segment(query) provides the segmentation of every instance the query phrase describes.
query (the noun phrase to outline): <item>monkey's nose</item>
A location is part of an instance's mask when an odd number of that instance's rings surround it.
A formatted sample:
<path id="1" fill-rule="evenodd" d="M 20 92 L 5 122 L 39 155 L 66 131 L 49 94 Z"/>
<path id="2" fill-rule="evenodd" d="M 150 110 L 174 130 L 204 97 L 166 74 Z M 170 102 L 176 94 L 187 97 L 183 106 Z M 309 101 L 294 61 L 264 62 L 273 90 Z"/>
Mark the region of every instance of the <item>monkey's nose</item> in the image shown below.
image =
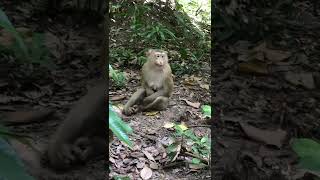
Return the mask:
<path id="1" fill-rule="evenodd" d="M 163 64 L 163 62 L 161 61 L 157 61 L 156 64 L 160 66 L 164 65 Z"/>

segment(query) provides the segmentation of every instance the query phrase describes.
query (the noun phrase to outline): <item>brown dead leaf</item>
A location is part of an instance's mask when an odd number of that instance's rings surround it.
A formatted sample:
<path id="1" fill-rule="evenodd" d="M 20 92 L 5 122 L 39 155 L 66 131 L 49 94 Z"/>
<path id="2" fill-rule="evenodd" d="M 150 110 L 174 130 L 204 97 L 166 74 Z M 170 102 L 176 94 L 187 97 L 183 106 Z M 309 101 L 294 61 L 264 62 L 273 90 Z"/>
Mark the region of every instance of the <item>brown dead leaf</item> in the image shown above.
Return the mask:
<path id="1" fill-rule="evenodd" d="M 282 145 L 282 144 L 287 135 L 286 131 L 284 131 L 280 129 L 271 131 L 272 130 L 263 130 L 252 126 L 246 123 L 244 123 L 240 122 L 241 127 L 248 137 L 249 137 L 257 141 L 259 141 L 267 144 L 268 145 L 274 145 L 281 149 Z"/>
<path id="2" fill-rule="evenodd" d="M 10 112 L 4 113 L 4 117 L 2 120 L 5 124 L 10 125 L 24 124 L 27 123 L 39 122 L 43 121 L 48 120 L 48 116 L 50 116 L 54 111 L 51 109 L 43 109 L 39 110 L 21 111 L 14 112 Z"/>
<path id="3" fill-rule="evenodd" d="M 300 85 L 308 89 L 313 89 L 315 88 L 315 84 L 314 80 L 313 75 L 312 73 L 299 73 L 287 72 L 285 75 L 285 79 L 290 83 L 296 86 Z"/>
<path id="4" fill-rule="evenodd" d="M 117 101 L 122 100 L 126 98 L 126 96 L 122 95 L 118 95 L 120 96 L 113 96 L 109 99 L 112 101 Z"/>
<path id="5" fill-rule="evenodd" d="M 160 112 L 156 111 L 152 111 L 150 112 L 146 112 L 145 115 L 148 116 L 154 116 Z"/>
<path id="6" fill-rule="evenodd" d="M 145 167 L 141 170 L 140 175 L 143 180 L 147 180 L 151 178 L 152 176 L 152 170 L 146 165 L 147 166 L 143 166 Z"/>
<path id="7" fill-rule="evenodd" d="M 269 60 L 273 62 L 278 62 L 288 59 L 291 55 L 291 53 L 286 51 L 276 50 L 269 49 L 265 51 L 265 57 Z"/>
<path id="8" fill-rule="evenodd" d="M 155 162 L 155 159 L 153 157 L 148 151 L 142 150 L 142 151 L 146 157 L 150 160 Z"/>
<path id="9" fill-rule="evenodd" d="M 155 169 L 155 170 L 159 169 L 159 167 L 157 163 L 155 162 L 150 162 L 150 167 L 151 169 Z"/>
<path id="10" fill-rule="evenodd" d="M 186 103 L 188 105 L 195 108 L 199 108 L 201 104 L 199 102 L 195 102 L 195 103 L 189 101 L 185 99 L 183 99 Z"/>
<path id="11" fill-rule="evenodd" d="M 27 91 L 23 92 L 24 95 L 29 98 L 34 100 L 39 98 L 45 95 L 45 92 L 43 91 L 39 91 L 33 90 L 31 91 Z"/>
<path id="12" fill-rule="evenodd" d="M 15 102 L 19 101 L 24 102 L 28 102 L 29 100 L 25 98 L 18 96 L 13 96 L 1 95 L 0 93 L 0 103 L 7 104 L 11 102 Z"/>
<path id="13" fill-rule="evenodd" d="M 244 62 L 239 64 L 239 71 L 245 73 L 252 73 L 257 74 L 264 75 L 268 74 L 268 65 L 266 63 L 262 62 L 255 61 L 251 61 L 249 62 Z"/>
<path id="14" fill-rule="evenodd" d="M 254 48 L 253 49 L 254 52 L 262 52 L 266 58 L 272 62 L 279 62 L 289 58 L 292 55 L 291 52 L 287 51 L 277 50 L 268 48 L 266 42 L 262 42 L 262 43 Z"/>
<path id="15" fill-rule="evenodd" d="M 139 161 L 136 166 L 138 169 L 142 169 L 145 165 L 145 162 L 143 161 Z"/>
<path id="16" fill-rule="evenodd" d="M 200 84 L 200 87 L 204 89 L 209 90 L 209 84 Z"/>
<path id="17" fill-rule="evenodd" d="M 192 171 L 197 171 L 206 167 L 208 166 L 202 163 L 200 164 L 194 164 L 190 163 L 189 166 L 189 167 L 191 170 Z"/>

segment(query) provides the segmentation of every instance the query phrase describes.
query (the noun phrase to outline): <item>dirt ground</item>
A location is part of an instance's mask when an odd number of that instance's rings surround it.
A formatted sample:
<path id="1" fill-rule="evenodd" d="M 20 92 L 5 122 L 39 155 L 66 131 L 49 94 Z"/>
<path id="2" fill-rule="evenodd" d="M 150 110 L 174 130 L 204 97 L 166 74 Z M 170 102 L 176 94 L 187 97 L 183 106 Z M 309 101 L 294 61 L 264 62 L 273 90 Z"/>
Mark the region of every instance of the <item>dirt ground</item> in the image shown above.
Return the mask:
<path id="1" fill-rule="evenodd" d="M 319 74 L 320 70 L 319 61 L 319 36 L 317 28 L 320 24 L 318 15 L 312 11 L 312 4 L 308 1 L 301 1 L 291 4 L 285 4 L 283 9 L 273 9 L 274 14 L 260 17 L 255 9 L 258 5 L 253 3 L 251 8 L 245 8 L 244 3 L 238 7 L 244 7 L 241 12 L 245 17 L 249 14 L 253 19 L 266 20 L 253 25 L 268 27 L 268 31 L 263 36 L 255 35 L 259 41 L 254 41 L 251 35 L 255 33 L 262 33 L 247 25 L 242 30 L 246 31 L 247 35 L 243 36 L 236 32 L 233 38 L 221 42 L 217 45 L 213 55 L 214 73 L 214 85 L 213 107 L 217 109 L 217 116 L 219 120 L 213 123 L 213 136 L 215 144 L 213 151 L 213 156 L 215 161 L 213 169 L 218 179 L 294 179 L 298 177 L 296 164 L 298 160 L 296 155 L 290 147 L 290 141 L 292 137 L 320 138 L 319 83 Z M 267 7 L 261 11 L 268 11 Z"/>
<path id="2" fill-rule="evenodd" d="M 12 23 L 16 27 L 23 27 L 35 32 L 45 33 L 45 41 L 52 54 L 52 58 L 57 67 L 55 70 L 49 70 L 39 67 L 21 67 L 11 61 L 12 57 L 5 56 L 1 58 L 1 62 L 0 71 L 2 72 L 1 79 L 1 92 L 0 113 L 23 110 L 51 110 L 55 113 L 46 118 L 44 122 L 38 122 L 27 125 L 10 126 L 10 130 L 29 135 L 34 138 L 36 147 L 40 148 L 44 148 L 60 123 L 64 119 L 72 104 L 86 93 L 87 87 L 95 81 L 99 75 L 98 59 L 100 54 L 101 34 L 102 32 L 97 25 L 98 21 L 87 17 L 78 22 L 74 14 L 67 11 L 62 11 L 54 16 L 50 16 L 45 13 L 41 14 L 35 14 L 37 6 L 33 6 L 28 2 L 23 2 L 1 1 L 0 5 L 7 15 Z M 86 166 L 76 167 L 72 170 L 65 173 L 57 174 L 54 179 L 93 179 L 102 180 L 106 179 L 106 172 L 107 166 L 104 158 L 90 161 Z"/>
<path id="3" fill-rule="evenodd" d="M 132 177 L 132 179 L 140 179 L 140 172 L 144 164 L 153 164 L 144 154 L 143 151 L 146 151 L 153 155 L 157 163 L 161 164 L 168 163 L 161 156 L 164 154 L 165 150 L 161 143 L 161 142 L 165 141 L 172 135 L 172 131 L 167 130 L 163 127 L 166 122 L 174 122 L 178 123 L 182 121 L 186 122 L 187 126 L 204 124 L 204 120 L 201 116 L 201 110 L 187 105 L 185 99 L 191 102 L 199 102 L 203 104 L 210 102 L 210 94 L 207 90 L 203 89 L 198 86 L 190 87 L 183 84 L 184 80 L 183 78 L 176 78 L 175 81 L 174 92 L 167 110 L 159 112 L 156 114 L 149 114 L 141 112 L 131 116 L 123 116 L 123 119 L 128 122 L 133 129 L 132 141 L 135 143 L 135 147 L 133 151 L 130 150 L 117 140 L 114 141 L 110 147 L 111 151 L 109 155 L 109 159 L 112 163 L 113 172 L 109 175 L 128 175 Z M 152 169 L 153 173 L 151 179 L 191 179 L 211 179 L 211 177 L 209 169 L 200 170 L 197 172 L 193 172 L 183 164 L 167 168 Z M 128 97 L 133 94 L 135 89 L 139 86 L 139 81 L 136 74 L 139 71 L 132 71 L 128 70 L 127 73 L 131 75 L 129 87 L 125 89 L 116 91 L 110 90 L 110 98 L 122 95 Z M 202 136 L 211 133 L 210 126 L 206 127 L 197 127 L 193 128 L 196 134 Z M 202 80 L 203 81 L 208 83 L 210 72 L 206 72 L 208 76 L 201 76 Z M 127 101 L 127 97 L 126 99 L 114 103 L 116 104 L 124 105 Z"/>

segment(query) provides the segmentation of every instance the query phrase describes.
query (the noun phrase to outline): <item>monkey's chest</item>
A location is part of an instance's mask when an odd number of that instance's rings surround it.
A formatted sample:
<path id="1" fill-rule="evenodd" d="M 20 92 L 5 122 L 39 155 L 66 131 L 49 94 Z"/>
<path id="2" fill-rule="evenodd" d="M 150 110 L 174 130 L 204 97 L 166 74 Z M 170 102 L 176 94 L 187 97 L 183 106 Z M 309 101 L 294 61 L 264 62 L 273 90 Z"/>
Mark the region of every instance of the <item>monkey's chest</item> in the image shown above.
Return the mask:
<path id="1" fill-rule="evenodd" d="M 160 76 L 154 75 L 150 75 L 148 78 L 148 79 L 147 83 L 150 88 L 155 91 L 158 91 L 156 90 L 162 89 L 163 85 L 163 83 L 164 79 Z"/>

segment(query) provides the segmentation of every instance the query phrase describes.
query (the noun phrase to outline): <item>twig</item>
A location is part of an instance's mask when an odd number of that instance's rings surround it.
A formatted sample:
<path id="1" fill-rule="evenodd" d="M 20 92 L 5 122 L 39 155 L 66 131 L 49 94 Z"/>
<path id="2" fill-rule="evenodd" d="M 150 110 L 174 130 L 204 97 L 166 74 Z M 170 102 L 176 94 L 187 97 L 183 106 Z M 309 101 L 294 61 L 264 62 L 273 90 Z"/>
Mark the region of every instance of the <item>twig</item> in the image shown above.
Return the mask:
<path id="1" fill-rule="evenodd" d="M 193 157 L 199 159 L 204 162 L 208 164 L 209 166 L 209 161 L 197 155 L 193 154 L 189 152 L 184 152 L 183 154 Z"/>
<path id="2" fill-rule="evenodd" d="M 210 125 L 191 125 L 188 127 L 206 127 L 210 128 L 212 126 Z"/>
<path id="3" fill-rule="evenodd" d="M 182 165 L 184 164 L 185 166 L 187 163 L 187 161 L 175 161 L 177 162 L 170 163 L 161 167 L 164 169 L 169 168 Z"/>

